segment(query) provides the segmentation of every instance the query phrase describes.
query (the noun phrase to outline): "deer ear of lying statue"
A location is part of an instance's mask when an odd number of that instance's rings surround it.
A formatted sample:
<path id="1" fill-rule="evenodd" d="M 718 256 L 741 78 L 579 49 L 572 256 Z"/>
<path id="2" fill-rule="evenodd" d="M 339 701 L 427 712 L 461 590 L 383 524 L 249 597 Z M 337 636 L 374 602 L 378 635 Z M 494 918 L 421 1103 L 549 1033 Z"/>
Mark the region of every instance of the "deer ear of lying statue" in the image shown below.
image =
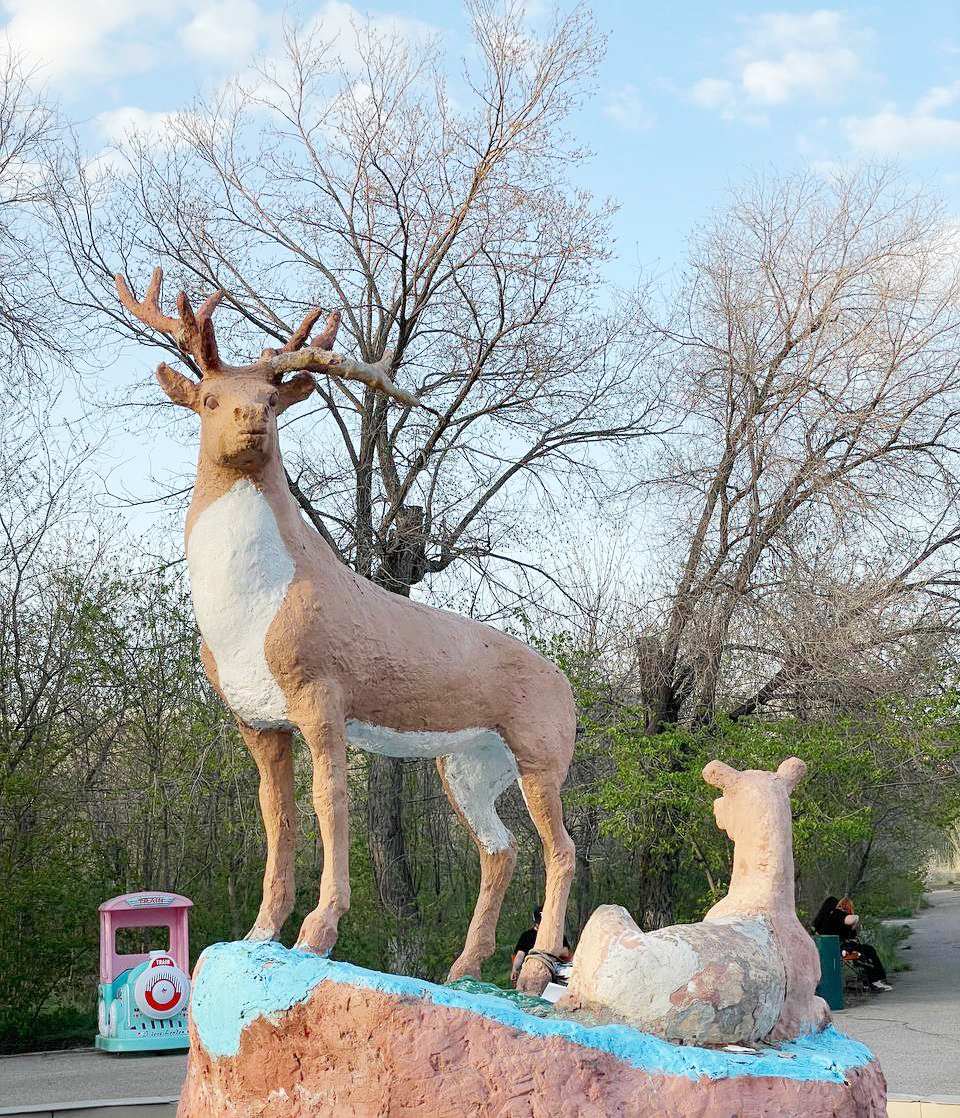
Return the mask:
<path id="1" fill-rule="evenodd" d="M 173 403 L 187 407 L 194 411 L 198 411 L 199 395 L 199 385 L 163 362 L 157 368 L 156 377 L 164 391 Z"/>
<path id="2" fill-rule="evenodd" d="M 738 771 L 718 760 L 711 760 L 702 771 L 702 777 L 709 784 L 722 790 L 731 786 L 740 775 Z"/>
<path id="3" fill-rule="evenodd" d="M 787 784 L 788 790 L 792 791 L 802 779 L 806 773 L 807 769 L 806 764 L 800 759 L 796 757 L 792 757 L 783 761 L 779 766 L 777 770 L 777 776 Z"/>

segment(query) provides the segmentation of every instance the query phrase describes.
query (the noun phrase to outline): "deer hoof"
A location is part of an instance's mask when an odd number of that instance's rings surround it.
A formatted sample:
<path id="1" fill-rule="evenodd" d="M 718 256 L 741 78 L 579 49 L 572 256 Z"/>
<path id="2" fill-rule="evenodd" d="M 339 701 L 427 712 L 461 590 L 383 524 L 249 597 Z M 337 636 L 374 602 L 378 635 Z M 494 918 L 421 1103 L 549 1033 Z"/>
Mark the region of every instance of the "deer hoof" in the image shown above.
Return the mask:
<path id="1" fill-rule="evenodd" d="M 517 984 L 517 990 L 523 993 L 539 997 L 551 979 L 551 972 L 545 964 L 536 959 L 529 958 L 524 961 Z"/>
<path id="2" fill-rule="evenodd" d="M 479 963 L 463 956 L 460 956 L 451 967 L 446 978 L 447 983 L 453 982 L 465 977 L 473 978 L 480 982 L 481 978 L 481 968 Z"/>
<path id="3" fill-rule="evenodd" d="M 312 919 L 314 914 L 310 914 L 304 921 L 297 939 L 294 945 L 294 949 L 324 956 L 329 955 L 336 943 L 338 931 L 336 923 L 322 918 Z"/>
<path id="4" fill-rule="evenodd" d="M 279 931 L 257 924 L 256 923 L 244 937 L 244 941 L 259 942 L 267 942 L 279 939 Z"/>

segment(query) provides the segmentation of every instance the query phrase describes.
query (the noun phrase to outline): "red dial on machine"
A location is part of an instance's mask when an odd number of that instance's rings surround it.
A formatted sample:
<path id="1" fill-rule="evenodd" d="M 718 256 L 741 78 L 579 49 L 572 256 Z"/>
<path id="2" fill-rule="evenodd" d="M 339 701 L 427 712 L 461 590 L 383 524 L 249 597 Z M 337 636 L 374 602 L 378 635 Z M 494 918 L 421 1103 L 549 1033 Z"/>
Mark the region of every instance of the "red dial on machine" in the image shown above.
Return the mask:
<path id="1" fill-rule="evenodd" d="M 137 1007 L 147 1016 L 159 1019 L 169 1018 L 185 1010 L 189 999 L 190 981 L 187 975 L 178 968 L 170 956 L 161 952 L 151 952 L 150 963 L 137 979 L 134 988 L 134 997 Z"/>

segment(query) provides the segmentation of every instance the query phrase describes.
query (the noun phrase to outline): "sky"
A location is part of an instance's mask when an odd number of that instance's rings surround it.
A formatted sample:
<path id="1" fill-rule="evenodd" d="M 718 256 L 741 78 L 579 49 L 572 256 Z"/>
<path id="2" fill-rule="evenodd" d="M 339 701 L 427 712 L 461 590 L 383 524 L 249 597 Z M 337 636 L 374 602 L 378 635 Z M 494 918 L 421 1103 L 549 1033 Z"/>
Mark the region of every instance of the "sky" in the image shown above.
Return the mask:
<path id="1" fill-rule="evenodd" d="M 837 7 L 719 3 L 713 0 L 669 4 L 644 0 L 599 0 L 593 7 L 599 27 L 610 37 L 594 95 L 570 122 L 576 137 L 596 152 L 579 181 L 599 197 L 611 196 L 621 204 L 613 225 L 616 242 L 609 278 L 628 287 L 642 266 L 669 268 L 682 261 L 686 236 L 722 201 L 725 187 L 760 169 L 831 166 L 862 156 L 899 160 L 909 172 L 945 194 L 951 212 L 960 217 L 960 7 L 955 0 L 927 0 L 907 6 L 888 0 Z M 95 154 L 135 123 L 150 126 L 245 66 L 253 51 L 277 52 L 285 4 L 269 0 L 0 0 L 7 42 L 24 56 Z M 397 25 L 411 34 L 438 33 L 454 59 L 470 48 L 462 4 L 423 0 L 356 8 L 341 0 L 301 0 L 294 8 L 306 22 L 318 18 L 346 44 L 351 21 L 366 17 Z M 542 0 L 528 7 L 535 27 L 548 10 Z"/>
<path id="2" fill-rule="evenodd" d="M 671 266 L 682 256 L 686 234 L 720 202 L 726 184 L 762 167 L 827 166 L 862 155 L 897 160 L 946 194 L 953 208 L 960 212 L 960 8 L 954 0 L 928 0 L 907 6 L 893 0 L 840 7 L 787 4 L 771 6 L 709 2 L 652 3 L 641 0 L 599 0 L 592 8 L 609 42 L 594 96 L 572 122 L 576 136 L 596 151 L 582 182 L 599 196 L 612 195 L 622 205 L 616 221 L 616 279 L 628 282 L 638 265 L 657 260 Z M 142 124 L 183 107 L 198 89 L 207 89 L 242 68 L 253 52 L 277 50 L 285 5 L 269 0 L 0 0 L 7 40 L 27 57 L 69 117 L 81 123 L 91 150 L 121 135 L 133 120 Z M 455 58 L 469 48 L 463 5 L 435 0 L 409 0 L 393 5 L 353 8 L 343 0 L 301 1 L 293 7 L 307 21 L 319 16 L 332 33 L 348 31 L 351 19 L 369 17 L 402 26 L 414 34 L 437 31 Z M 528 5 L 535 23 L 547 9 L 541 0 Z"/>

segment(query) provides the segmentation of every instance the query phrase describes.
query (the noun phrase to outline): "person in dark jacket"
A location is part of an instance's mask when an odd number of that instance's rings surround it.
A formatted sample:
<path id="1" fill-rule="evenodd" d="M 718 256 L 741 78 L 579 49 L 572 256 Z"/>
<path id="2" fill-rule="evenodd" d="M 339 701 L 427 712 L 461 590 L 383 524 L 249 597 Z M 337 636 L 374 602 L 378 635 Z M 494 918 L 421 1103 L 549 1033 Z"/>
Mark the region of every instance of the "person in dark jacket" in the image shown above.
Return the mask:
<path id="1" fill-rule="evenodd" d="M 532 927 L 523 932 L 518 939 L 512 955 L 511 983 L 515 986 L 526 954 L 533 949 L 542 914 L 542 908 L 538 907 L 534 909 L 534 921 Z M 564 933 L 563 942 L 563 948 L 559 957 L 563 961 L 567 961 L 571 958 L 569 941 Z"/>
<path id="2" fill-rule="evenodd" d="M 839 899 L 833 896 L 827 896 L 813 922 L 814 930 L 818 935 L 834 935 L 840 938 L 842 956 L 855 960 L 863 969 L 870 985 L 877 990 L 889 991 L 893 988 L 888 984 L 885 970 L 874 947 L 859 940 L 860 917 L 854 912 L 852 901 L 846 897 Z"/>

